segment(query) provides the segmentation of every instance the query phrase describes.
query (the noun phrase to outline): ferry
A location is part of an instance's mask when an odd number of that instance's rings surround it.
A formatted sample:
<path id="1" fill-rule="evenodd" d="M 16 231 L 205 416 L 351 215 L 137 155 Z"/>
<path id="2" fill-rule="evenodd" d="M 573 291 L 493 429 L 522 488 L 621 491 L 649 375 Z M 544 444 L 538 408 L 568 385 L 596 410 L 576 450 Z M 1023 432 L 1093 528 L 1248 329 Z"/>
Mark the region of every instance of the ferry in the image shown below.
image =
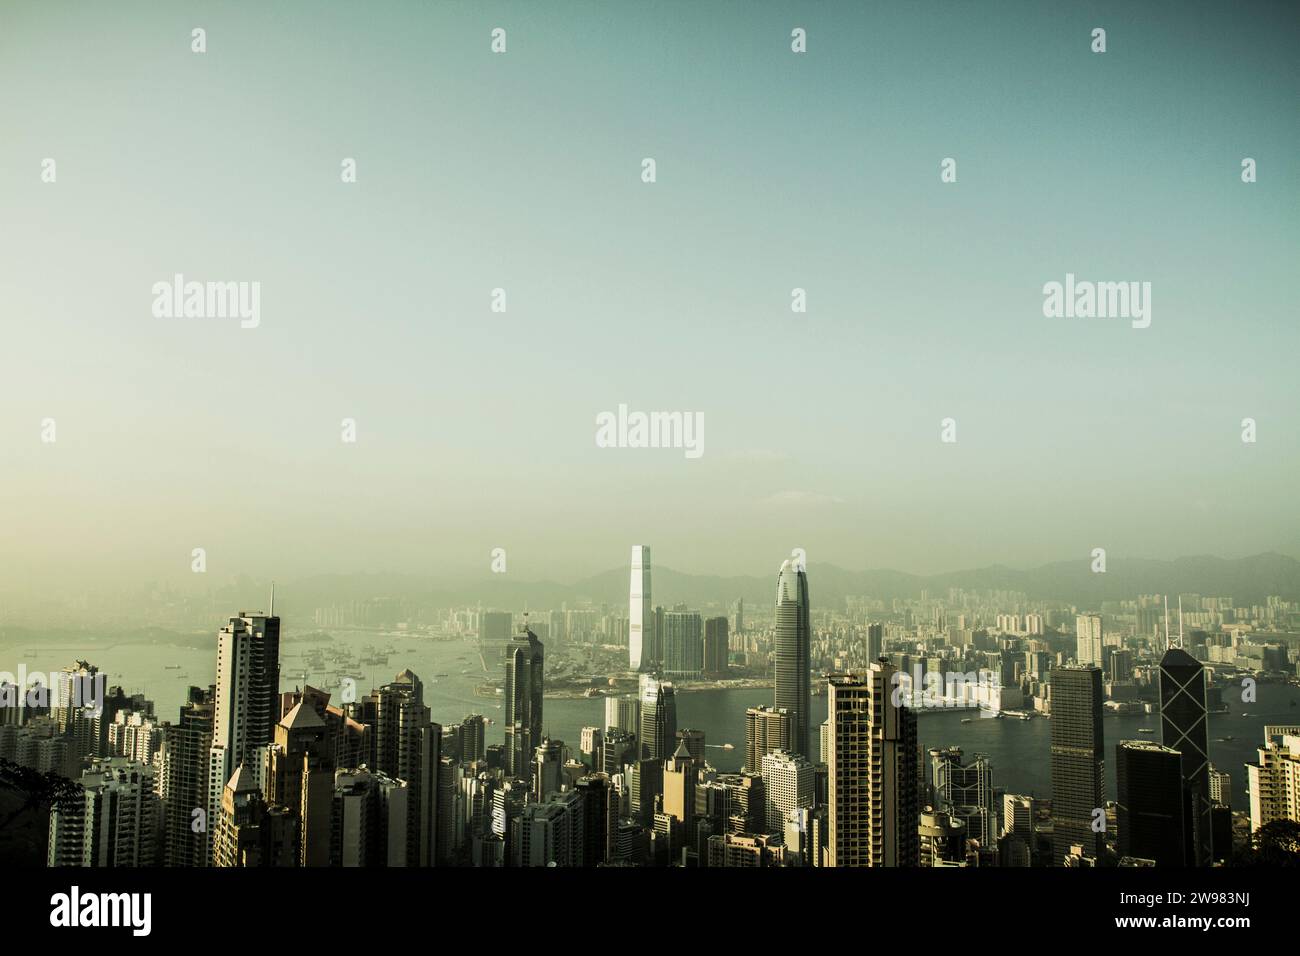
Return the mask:
<path id="1" fill-rule="evenodd" d="M 1149 734 L 1154 734 L 1155 730 L 1152 728 L 1138 728 L 1138 733 Z"/>

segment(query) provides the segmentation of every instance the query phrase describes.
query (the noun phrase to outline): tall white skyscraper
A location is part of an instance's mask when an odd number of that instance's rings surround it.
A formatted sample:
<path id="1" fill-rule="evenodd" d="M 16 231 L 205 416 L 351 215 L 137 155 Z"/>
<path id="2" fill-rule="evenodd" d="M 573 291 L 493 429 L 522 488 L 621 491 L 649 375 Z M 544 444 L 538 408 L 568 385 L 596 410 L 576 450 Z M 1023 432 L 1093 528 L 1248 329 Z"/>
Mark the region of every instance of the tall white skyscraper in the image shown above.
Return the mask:
<path id="1" fill-rule="evenodd" d="M 605 720 L 604 731 L 613 728 L 633 733 L 640 733 L 640 703 L 639 698 L 633 695 L 622 696 L 605 698 Z"/>
<path id="2" fill-rule="evenodd" d="M 279 719 L 279 648 L 280 618 L 258 612 L 241 612 L 240 617 L 233 617 L 219 633 L 212 745 L 209 755 L 207 833 L 211 834 L 220 816 L 222 796 L 228 781 L 241 764 L 247 763 L 251 771 L 260 770 L 260 761 L 254 757 L 255 750 L 273 741 L 274 729 Z"/>
<path id="3" fill-rule="evenodd" d="M 1076 622 L 1076 635 L 1077 639 L 1076 662 L 1083 665 L 1103 666 L 1103 632 L 1101 616 L 1097 614 L 1077 615 Z"/>
<path id="4" fill-rule="evenodd" d="M 791 810 L 813 807 L 815 793 L 814 768 L 806 757 L 779 749 L 762 757 L 762 775 L 764 786 L 767 833 L 783 833 Z"/>
<path id="5" fill-rule="evenodd" d="M 649 546 L 639 545 L 632 547 L 629 604 L 629 665 L 632 670 L 639 670 L 648 663 L 653 644 L 653 633 L 654 623 L 651 592 L 651 550 Z"/>

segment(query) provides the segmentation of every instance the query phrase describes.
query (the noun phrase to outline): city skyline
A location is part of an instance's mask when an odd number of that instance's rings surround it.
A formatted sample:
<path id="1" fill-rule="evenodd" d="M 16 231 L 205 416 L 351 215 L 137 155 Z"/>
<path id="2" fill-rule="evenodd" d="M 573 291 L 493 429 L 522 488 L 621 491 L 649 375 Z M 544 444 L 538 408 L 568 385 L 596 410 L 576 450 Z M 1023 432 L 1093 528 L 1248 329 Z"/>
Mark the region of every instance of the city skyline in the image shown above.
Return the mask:
<path id="1" fill-rule="evenodd" d="M 192 940 L 235 912 L 268 911 L 306 944 L 374 948 L 376 927 L 450 926 L 494 944 L 514 913 L 578 916 L 570 946 L 625 946 L 631 922 L 704 946 L 758 922 L 765 947 L 803 946 L 835 923 L 805 904 L 855 893 L 910 939 L 1099 939 L 1106 929 L 1295 930 L 1287 873 L 1300 871 L 1300 391 L 1295 281 L 1300 254 L 1300 2 L 783 1 L 419 0 L 73 4 L 9 0 L 0 7 L 0 307 L 8 356 L 0 392 L 0 863 L 18 878 L 0 894 L 16 946 L 32 931 Z"/>
<path id="2" fill-rule="evenodd" d="M 1238 606 L 1230 597 L 1179 593 L 1177 638 L 1170 625 L 1168 595 L 1141 595 L 1095 614 L 1035 601 L 1025 614 L 1023 594 L 956 590 L 887 605 L 868 599 L 812 620 L 805 556 L 798 549 L 781 563 L 770 615 L 734 606 L 736 628 L 714 678 L 766 674 L 772 705 L 745 710 L 744 770 L 720 773 L 709 758 L 709 732 L 679 720 L 677 685 L 659 676 L 665 662 L 704 661 L 706 637 L 697 612 L 656 608 L 641 638 L 665 659 L 630 661 L 632 612 L 641 601 L 647 546 L 633 548 L 627 612 L 585 633 L 567 613 L 523 614 L 511 638 L 516 612 L 452 611 L 476 646 L 484 677 L 498 671 L 503 743 L 488 742 L 490 720 L 473 712 L 451 726 L 433 720 L 422 678 L 408 667 L 364 696 L 349 676 L 335 692 L 289 676 L 273 589 L 268 612 L 242 610 L 218 632 L 212 687 L 191 686 L 178 724 L 157 719 L 152 701 L 107 684 L 97 666 L 81 659 L 53 676 L 54 696 L 1 686 L 0 771 L 11 776 L 16 766 L 72 775 L 78 796 L 53 797 L 49 809 L 49 866 L 211 865 L 217 867 L 444 866 L 792 866 L 839 867 L 1208 866 L 1247 860 L 1297 821 L 1289 801 L 1300 784 L 1300 725 L 1265 724 L 1258 762 L 1244 766 L 1250 813 L 1233 813 L 1230 773 L 1210 762 L 1209 720 L 1228 710 L 1206 664 L 1300 687 L 1294 659 L 1300 602 L 1270 598 L 1267 608 Z M 1026 721 L 1050 715 L 1050 800 L 1033 810 L 1037 798 L 997 787 L 998 761 L 922 735 L 921 718 L 934 707 Z M 580 752 L 550 732 L 543 714 L 548 661 L 563 690 L 587 683 L 583 698 L 601 698 L 605 724 L 582 728 Z M 1107 798 L 1104 717 L 1134 709 L 1159 715 L 1161 742 L 1123 738 L 1115 747 L 1118 800 Z M 975 695 L 944 679 L 920 695 L 906 671 L 946 673 L 975 665 L 995 677 Z M 815 761 L 805 753 L 814 681 L 826 700 Z M 704 675 L 695 665 L 674 671 L 696 692 Z M 190 827 L 176 799 L 198 801 L 191 818 L 213 823 Z M 310 648 L 286 652 L 319 669 L 324 659 Z M 419 630 L 451 640 L 446 624 Z M 590 677 L 573 671 L 585 659 Z"/>

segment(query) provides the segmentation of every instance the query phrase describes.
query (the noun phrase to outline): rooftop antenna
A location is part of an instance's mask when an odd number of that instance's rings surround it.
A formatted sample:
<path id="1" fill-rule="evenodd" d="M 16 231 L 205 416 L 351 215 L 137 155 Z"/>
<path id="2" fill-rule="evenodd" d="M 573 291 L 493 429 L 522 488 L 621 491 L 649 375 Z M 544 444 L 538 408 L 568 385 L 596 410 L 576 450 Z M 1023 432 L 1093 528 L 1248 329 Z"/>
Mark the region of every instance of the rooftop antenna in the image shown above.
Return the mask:
<path id="1" fill-rule="evenodd" d="M 273 579 L 271 583 L 270 604 L 268 615 L 268 617 L 274 617 L 274 601 L 275 583 Z"/>
<path id="2" fill-rule="evenodd" d="M 1166 650 L 1170 649 L 1169 628 L 1169 616 L 1167 594 L 1164 597 L 1164 616 L 1165 620 Z"/>
<path id="3" fill-rule="evenodd" d="M 1181 604 L 1181 594 L 1178 601 L 1179 621 L 1179 638 L 1177 647 L 1181 649 L 1184 647 L 1183 636 L 1183 618 Z"/>

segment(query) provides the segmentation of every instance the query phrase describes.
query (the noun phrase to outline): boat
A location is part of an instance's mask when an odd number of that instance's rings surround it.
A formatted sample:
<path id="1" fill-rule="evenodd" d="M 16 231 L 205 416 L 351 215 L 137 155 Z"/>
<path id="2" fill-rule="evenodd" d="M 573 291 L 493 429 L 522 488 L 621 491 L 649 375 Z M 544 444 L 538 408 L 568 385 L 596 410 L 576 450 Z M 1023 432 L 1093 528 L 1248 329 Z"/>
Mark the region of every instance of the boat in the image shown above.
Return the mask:
<path id="1" fill-rule="evenodd" d="M 1033 718 L 1028 713 L 1024 713 L 1019 715 L 1019 719 L 1023 721 L 1027 721 Z"/>
<path id="2" fill-rule="evenodd" d="M 729 742 L 722 745 L 722 749 L 727 750 L 735 750 L 735 745 Z"/>
<path id="3" fill-rule="evenodd" d="M 1150 734 L 1154 734 L 1155 730 L 1152 728 L 1138 728 L 1138 733 Z"/>
<path id="4" fill-rule="evenodd" d="M 182 665 L 176 664 L 171 664 L 167 665 L 166 664 L 164 669 L 171 670 L 179 670 Z"/>
<path id="5" fill-rule="evenodd" d="M 968 717 L 966 718 L 961 718 L 961 722 L 962 724 L 971 723 L 973 719 Z"/>
<path id="6" fill-rule="evenodd" d="M 1217 738 L 1217 742 L 1231 742 L 1234 738 L 1231 736 L 1226 736 L 1228 737 Z"/>

